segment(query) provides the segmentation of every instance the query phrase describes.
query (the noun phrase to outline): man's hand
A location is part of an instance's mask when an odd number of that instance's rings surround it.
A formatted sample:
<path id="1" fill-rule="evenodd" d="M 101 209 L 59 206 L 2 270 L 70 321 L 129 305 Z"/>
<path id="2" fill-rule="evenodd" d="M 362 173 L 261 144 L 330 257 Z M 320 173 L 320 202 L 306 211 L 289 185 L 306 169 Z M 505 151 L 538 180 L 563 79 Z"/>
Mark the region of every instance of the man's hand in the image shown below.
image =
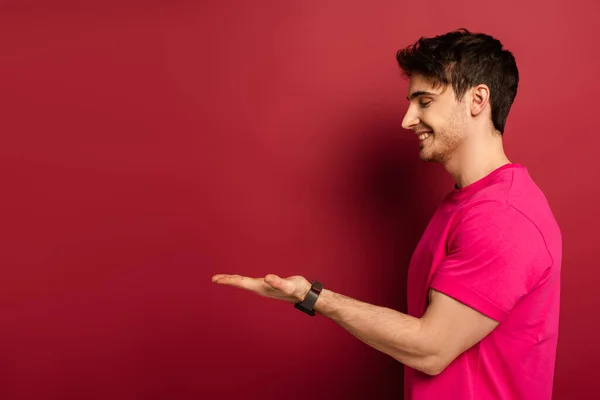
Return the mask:
<path id="1" fill-rule="evenodd" d="M 253 278 L 237 275 L 231 275 L 219 274 L 212 277 L 212 282 L 231 286 L 247 290 L 263 296 L 293 303 L 303 302 L 311 287 L 310 282 L 301 276 L 293 276 L 286 278 L 282 278 L 276 275 L 271 274 L 267 275 L 263 278 Z"/>

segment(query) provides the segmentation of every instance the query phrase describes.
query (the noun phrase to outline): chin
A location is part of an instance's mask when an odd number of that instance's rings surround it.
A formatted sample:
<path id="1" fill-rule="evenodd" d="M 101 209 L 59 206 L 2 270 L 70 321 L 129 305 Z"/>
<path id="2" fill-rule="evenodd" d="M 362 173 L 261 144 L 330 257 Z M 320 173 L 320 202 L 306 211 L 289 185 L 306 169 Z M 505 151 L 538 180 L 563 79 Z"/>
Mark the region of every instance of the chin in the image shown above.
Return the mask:
<path id="1" fill-rule="evenodd" d="M 421 149 L 420 153 L 419 154 L 419 158 L 422 160 L 420 161 L 432 162 L 430 161 L 435 161 L 435 156 L 429 152 L 428 152 L 425 150 Z"/>
<path id="2" fill-rule="evenodd" d="M 446 158 L 443 154 L 436 153 L 424 151 L 425 150 L 421 150 L 419 154 L 421 161 L 428 162 L 443 163 Z"/>

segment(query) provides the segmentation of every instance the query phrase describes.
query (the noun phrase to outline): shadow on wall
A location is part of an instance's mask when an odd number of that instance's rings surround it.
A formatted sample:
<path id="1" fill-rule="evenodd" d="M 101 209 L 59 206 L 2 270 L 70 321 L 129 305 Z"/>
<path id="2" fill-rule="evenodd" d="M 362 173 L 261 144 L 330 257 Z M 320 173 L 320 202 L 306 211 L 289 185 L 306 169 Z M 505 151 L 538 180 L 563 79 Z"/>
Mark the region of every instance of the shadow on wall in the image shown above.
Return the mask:
<path id="1" fill-rule="evenodd" d="M 394 112 L 374 119 L 370 117 L 360 124 L 354 141 L 343 157 L 343 165 L 336 167 L 341 171 L 337 188 L 334 197 L 341 218 L 358 218 L 363 233 L 360 247 L 368 253 L 359 270 L 351 272 L 361 281 L 360 300 L 406 312 L 406 295 L 407 273 L 411 256 L 437 204 L 438 197 L 444 195 L 444 188 L 435 184 L 443 172 L 439 165 L 421 162 L 418 155 L 418 143 L 413 134 L 402 129 L 398 114 Z M 375 398 L 380 399 L 403 398 L 403 365 L 387 355 L 365 347 L 360 359 L 352 361 L 344 378 L 336 382 L 339 391 L 334 394 L 347 399 Z"/>
<path id="2" fill-rule="evenodd" d="M 397 116 L 388 116 L 366 126 L 346 158 L 346 165 L 342 168 L 344 172 L 343 183 L 337 195 L 346 215 L 361 218 L 365 224 L 365 245 L 374 250 L 373 256 L 379 269 L 370 272 L 378 276 L 375 290 L 386 301 L 385 305 L 406 312 L 406 280 L 408 265 L 413 252 L 427 224 L 444 192 L 436 183 L 439 181 L 441 166 L 423 162 L 418 157 L 418 142 L 412 133 L 407 132 L 401 128 Z M 369 271 L 374 265 L 370 263 L 366 267 Z"/>

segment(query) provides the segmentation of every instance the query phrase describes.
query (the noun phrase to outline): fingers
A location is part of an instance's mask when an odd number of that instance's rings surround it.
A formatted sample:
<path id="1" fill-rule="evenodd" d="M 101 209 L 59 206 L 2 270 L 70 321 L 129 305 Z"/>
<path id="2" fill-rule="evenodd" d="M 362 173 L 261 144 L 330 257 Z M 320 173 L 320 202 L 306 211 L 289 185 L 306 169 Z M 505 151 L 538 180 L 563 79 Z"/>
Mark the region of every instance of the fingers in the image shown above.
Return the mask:
<path id="1" fill-rule="evenodd" d="M 225 283 L 229 284 L 233 283 L 237 283 L 247 278 L 239 275 L 221 274 L 217 274 L 212 277 L 212 282 L 217 283 L 223 284 Z"/>
<path id="2" fill-rule="evenodd" d="M 264 279 L 260 278 L 252 278 L 238 275 L 219 274 L 212 276 L 212 282 L 219 284 L 227 285 L 258 292 L 269 288 L 290 294 L 293 288 L 293 284 L 284 279 L 283 279 L 276 275 L 271 274 L 267 275 Z M 265 287 L 264 282 L 268 285 Z"/>
<path id="3" fill-rule="evenodd" d="M 212 282 L 217 283 L 223 283 L 226 281 L 220 282 L 219 281 L 224 278 L 225 278 L 230 281 L 230 280 L 234 280 L 242 277 L 239 275 L 221 274 L 217 274 L 212 277 Z"/>
<path id="4" fill-rule="evenodd" d="M 238 287 L 243 289 L 257 291 L 260 287 L 258 280 L 256 279 L 238 275 L 232 275 L 220 274 L 214 276 L 212 280 L 217 284 L 221 284 Z"/>

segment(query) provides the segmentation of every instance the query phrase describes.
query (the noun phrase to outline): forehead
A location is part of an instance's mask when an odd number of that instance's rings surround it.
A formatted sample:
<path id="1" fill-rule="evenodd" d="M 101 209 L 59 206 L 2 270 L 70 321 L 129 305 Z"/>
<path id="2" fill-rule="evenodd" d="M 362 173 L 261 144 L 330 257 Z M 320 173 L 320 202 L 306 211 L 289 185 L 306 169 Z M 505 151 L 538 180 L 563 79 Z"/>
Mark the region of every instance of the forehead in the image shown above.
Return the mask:
<path id="1" fill-rule="evenodd" d="M 422 75 L 414 74 L 410 79 L 407 92 L 407 96 L 410 98 L 412 94 L 416 93 L 427 92 L 437 94 L 441 94 L 444 89 L 442 85 L 436 85 L 430 80 L 425 79 Z"/>
<path id="2" fill-rule="evenodd" d="M 450 84 L 446 86 L 437 84 L 430 79 L 427 79 L 422 76 L 423 75 L 415 74 L 410 78 L 408 85 L 407 95 L 407 99 L 411 100 L 420 96 L 427 95 L 438 96 L 438 95 L 443 97 L 450 94 L 454 93 Z"/>

